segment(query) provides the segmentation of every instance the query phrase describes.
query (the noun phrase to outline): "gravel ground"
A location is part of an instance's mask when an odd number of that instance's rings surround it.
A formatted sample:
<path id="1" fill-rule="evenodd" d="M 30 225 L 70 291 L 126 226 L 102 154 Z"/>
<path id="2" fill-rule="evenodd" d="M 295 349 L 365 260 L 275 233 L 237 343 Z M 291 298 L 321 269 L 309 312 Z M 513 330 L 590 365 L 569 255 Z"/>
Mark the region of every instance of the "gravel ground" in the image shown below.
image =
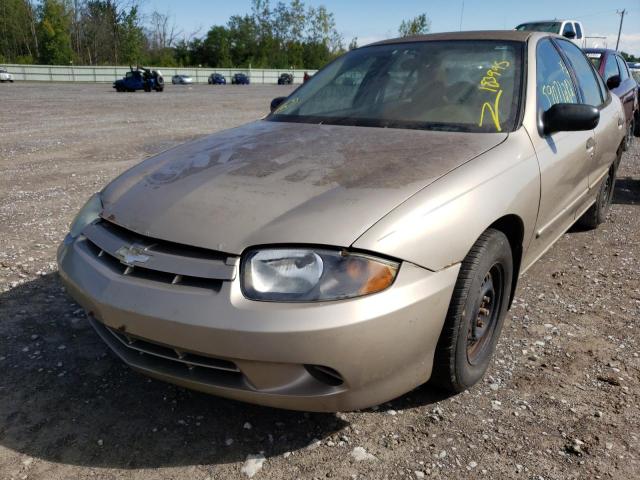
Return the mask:
<path id="1" fill-rule="evenodd" d="M 224 400 L 147 379 L 130 370 L 110 354 L 86 321 L 83 312 L 65 293 L 56 272 L 55 251 L 71 219 L 87 197 L 119 173 L 152 154 L 201 135 L 254 119 L 266 113 L 270 98 L 289 92 L 292 87 L 168 87 L 164 94 L 115 94 L 108 85 L 16 84 L 0 86 L 0 408 L 0 478 L 5 479 L 201 479 L 244 478 L 254 473 L 257 479 L 308 478 L 490 478 L 550 479 L 639 478 L 640 372 L 638 321 L 640 316 L 640 149 L 638 145 L 623 158 L 613 206 L 607 222 L 596 231 L 570 231 L 523 277 L 493 363 L 485 381 L 464 394 L 445 399 L 426 385 L 388 404 L 362 412 L 315 414 L 281 411 Z"/>

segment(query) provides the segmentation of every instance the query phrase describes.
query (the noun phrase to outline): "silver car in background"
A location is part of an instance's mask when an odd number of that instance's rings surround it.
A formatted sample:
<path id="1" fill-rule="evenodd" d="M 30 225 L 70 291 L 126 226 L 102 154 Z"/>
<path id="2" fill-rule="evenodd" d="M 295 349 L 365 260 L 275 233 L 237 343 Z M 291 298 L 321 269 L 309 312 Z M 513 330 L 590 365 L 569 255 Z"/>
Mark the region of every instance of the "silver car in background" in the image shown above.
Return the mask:
<path id="1" fill-rule="evenodd" d="M 172 77 L 172 84 L 177 85 L 179 84 L 184 85 L 189 85 L 193 83 L 193 80 L 191 76 L 178 74 Z"/>
<path id="2" fill-rule="evenodd" d="M 439 34 L 390 40 L 350 51 L 321 70 L 289 96 L 272 100 L 272 113 L 261 120 L 196 140 L 148 159 L 121 175 L 89 200 L 77 216 L 58 252 L 59 272 L 70 294 L 84 307 L 95 330 L 123 361 L 145 374 L 191 388 L 234 399 L 282 408 L 318 411 L 358 409 L 388 401 L 428 381 L 454 393 L 478 383 L 487 369 L 519 278 L 576 220 L 593 229 L 604 220 L 611 199 L 624 133 L 624 111 L 580 49 L 564 37 L 527 30 Z"/>
<path id="3" fill-rule="evenodd" d="M 7 69 L 3 67 L 0 67 L 0 82 L 8 82 L 6 81 L 13 83 L 14 79 L 13 78 L 13 74 L 9 73 Z"/>

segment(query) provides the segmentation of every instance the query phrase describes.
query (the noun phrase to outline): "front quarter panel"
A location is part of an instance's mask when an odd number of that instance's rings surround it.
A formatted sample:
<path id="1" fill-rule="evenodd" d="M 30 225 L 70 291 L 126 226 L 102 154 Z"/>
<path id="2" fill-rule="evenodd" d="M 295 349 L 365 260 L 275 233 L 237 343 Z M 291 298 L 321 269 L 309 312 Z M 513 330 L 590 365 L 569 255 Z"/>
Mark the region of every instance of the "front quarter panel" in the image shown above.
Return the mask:
<path id="1" fill-rule="evenodd" d="M 533 232 L 538 211 L 540 190 L 539 167 L 530 139 L 523 127 L 509 135 L 508 139 L 500 145 L 453 171 L 413 196 L 380 220 L 354 243 L 354 247 L 384 254 L 405 260 L 435 271 L 462 261 L 482 232 L 497 220 L 506 215 L 517 215 L 524 224 L 523 251 L 528 244 Z"/>

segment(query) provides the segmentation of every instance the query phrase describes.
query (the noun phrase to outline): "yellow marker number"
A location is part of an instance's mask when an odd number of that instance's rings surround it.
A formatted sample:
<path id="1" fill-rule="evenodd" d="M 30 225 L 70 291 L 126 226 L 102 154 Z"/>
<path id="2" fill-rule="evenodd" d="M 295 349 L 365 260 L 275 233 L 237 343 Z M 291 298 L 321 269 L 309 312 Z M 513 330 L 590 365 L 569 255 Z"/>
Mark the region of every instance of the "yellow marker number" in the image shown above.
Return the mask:
<path id="1" fill-rule="evenodd" d="M 501 88 L 500 79 L 503 71 L 507 69 L 510 65 L 509 61 L 504 60 L 502 61 L 494 61 L 491 67 L 487 70 L 478 87 L 480 90 L 489 92 L 495 95 L 493 102 L 489 101 L 483 103 L 479 122 L 478 126 L 482 128 L 486 110 L 491 118 L 497 131 L 500 132 L 501 128 L 499 114 L 499 104 L 501 96 L 503 92 Z"/>

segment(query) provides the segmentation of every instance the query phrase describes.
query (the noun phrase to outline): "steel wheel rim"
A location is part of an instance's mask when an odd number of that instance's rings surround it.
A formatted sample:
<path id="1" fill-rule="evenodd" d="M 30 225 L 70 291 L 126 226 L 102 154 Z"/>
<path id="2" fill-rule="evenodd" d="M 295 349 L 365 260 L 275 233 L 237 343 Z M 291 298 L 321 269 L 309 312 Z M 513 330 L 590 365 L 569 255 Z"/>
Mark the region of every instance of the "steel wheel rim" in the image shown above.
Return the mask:
<path id="1" fill-rule="evenodd" d="M 504 275 L 502 267 L 498 264 L 494 264 L 489 270 L 482 281 L 468 328 L 466 349 L 467 361 L 472 365 L 476 365 L 484 359 L 486 350 L 490 346 L 499 318 L 504 288 Z"/>

